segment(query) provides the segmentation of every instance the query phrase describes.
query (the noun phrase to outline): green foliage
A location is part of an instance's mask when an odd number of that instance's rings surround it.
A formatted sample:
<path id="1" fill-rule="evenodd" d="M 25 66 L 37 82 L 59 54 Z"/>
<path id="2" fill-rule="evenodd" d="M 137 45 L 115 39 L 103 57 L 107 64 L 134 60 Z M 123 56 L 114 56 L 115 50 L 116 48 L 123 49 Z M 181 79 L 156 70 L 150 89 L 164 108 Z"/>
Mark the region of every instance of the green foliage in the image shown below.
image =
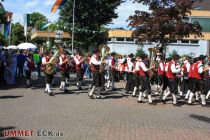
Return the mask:
<path id="1" fill-rule="evenodd" d="M 4 35 L 0 34 L 0 45 L 2 46 L 6 46 L 8 41 L 6 40 Z"/>
<path id="2" fill-rule="evenodd" d="M 19 23 L 12 24 L 11 39 L 11 44 L 14 45 L 19 45 L 21 43 L 25 41 L 24 31 L 24 27 L 18 22 Z"/>
<path id="3" fill-rule="evenodd" d="M 113 18 L 117 18 L 118 14 L 116 12 L 116 8 L 124 1 L 120 0 L 76 0 L 75 7 L 75 30 L 76 28 L 75 37 L 75 45 L 78 47 L 82 47 L 86 49 L 91 45 L 93 46 L 97 46 L 106 42 L 107 35 L 106 31 L 105 33 L 103 33 L 99 31 L 104 31 L 104 27 L 101 26 L 111 23 Z M 60 21 L 64 23 L 65 26 L 67 31 L 71 34 L 72 33 L 73 21 L 72 8 L 73 10 L 73 0 L 68 0 L 67 2 L 62 8 L 60 12 Z"/>
<path id="4" fill-rule="evenodd" d="M 139 57 L 143 55 L 141 54 L 146 54 L 144 50 L 141 48 L 139 49 L 138 49 L 135 55 L 137 57 Z"/>
<path id="5" fill-rule="evenodd" d="M 173 57 L 175 55 L 179 53 L 175 50 L 173 50 L 172 53 L 169 54 L 169 57 Z"/>
<path id="6" fill-rule="evenodd" d="M 33 28 L 35 28 L 39 30 L 41 30 L 42 26 L 48 22 L 48 20 L 45 16 L 40 13 L 36 12 L 34 12 L 31 14 L 30 14 L 29 18 L 30 17 L 29 21 L 30 25 L 27 25 Z"/>

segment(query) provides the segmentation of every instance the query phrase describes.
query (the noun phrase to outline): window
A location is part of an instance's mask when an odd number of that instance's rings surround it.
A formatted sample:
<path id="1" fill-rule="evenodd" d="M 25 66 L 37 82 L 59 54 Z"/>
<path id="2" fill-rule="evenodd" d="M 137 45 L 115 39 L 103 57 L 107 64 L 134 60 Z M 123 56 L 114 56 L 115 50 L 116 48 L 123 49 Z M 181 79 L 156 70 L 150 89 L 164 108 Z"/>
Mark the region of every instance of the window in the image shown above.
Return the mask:
<path id="1" fill-rule="evenodd" d="M 126 41 L 129 42 L 134 42 L 134 39 L 132 38 L 126 38 Z"/>
<path id="2" fill-rule="evenodd" d="M 116 38 L 116 41 L 119 41 L 124 42 L 125 40 L 125 38 Z"/>
<path id="3" fill-rule="evenodd" d="M 199 40 L 191 40 L 190 43 L 193 44 L 198 44 L 199 42 Z"/>
<path id="4" fill-rule="evenodd" d="M 197 22 L 201 25 L 203 33 L 204 32 L 210 32 L 210 18 L 192 18 L 191 21 L 192 23 Z"/>
<path id="5" fill-rule="evenodd" d="M 189 40 L 181 40 L 181 43 L 184 44 L 189 44 Z"/>
<path id="6" fill-rule="evenodd" d="M 171 40 L 170 43 L 173 44 L 177 44 L 177 40 Z"/>

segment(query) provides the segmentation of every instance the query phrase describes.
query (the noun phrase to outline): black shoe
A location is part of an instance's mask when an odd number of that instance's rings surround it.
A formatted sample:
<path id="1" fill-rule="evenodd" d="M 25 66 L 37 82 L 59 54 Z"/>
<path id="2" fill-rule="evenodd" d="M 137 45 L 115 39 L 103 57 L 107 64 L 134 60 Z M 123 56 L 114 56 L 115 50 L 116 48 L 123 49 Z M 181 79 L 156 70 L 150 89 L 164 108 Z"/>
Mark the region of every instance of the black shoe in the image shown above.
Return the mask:
<path id="1" fill-rule="evenodd" d="M 187 103 L 188 105 L 192 105 L 192 103 Z"/>
<path id="2" fill-rule="evenodd" d="M 178 104 L 173 104 L 173 106 L 177 107 L 181 106 Z"/>
<path id="3" fill-rule="evenodd" d="M 201 104 L 202 107 L 209 107 L 209 105 L 205 104 L 206 105 Z"/>
<path id="4" fill-rule="evenodd" d="M 142 99 L 141 101 L 137 100 L 137 103 L 143 103 Z"/>
<path id="5" fill-rule="evenodd" d="M 96 96 L 96 99 L 100 99 L 102 97 L 100 96 Z"/>
<path id="6" fill-rule="evenodd" d="M 149 102 L 149 105 L 155 105 L 155 103 L 153 102 Z"/>
<path id="7" fill-rule="evenodd" d="M 82 90 L 84 90 L 80 87 L 77 89 Z"/>
<path id="8" fill-rule="evenodd" d="M 132 95 L 132 97 L 136 97 L 136 95 Z"/>
<path id="9" fill-rule="evenodd" d="M 161 100 L 163 104 L 166 104 L 165 100 L 161 99 L 163 100 Z"/>
<path id="10" fill-rule="evenodd" d="M 88 93 L 88 95 L 90 99 L 94 99 L 93 95 L 89 95 Z"/>
<path id="11" fill-rule="evenodd" d="M 55 95 L 52 91 L 51 93 L 50 91 L 49 96 L 55 96 Z"/>
<path id="12" fill-rule="evenodd" d="M 60 91 L 65 91 L 61 88 L 59 88 Z"/>
<path id="13" fill-rule="evenodd" d="M 49 92 L 45 91 L 43 92 L 47 94 Z"/>
<path id="14" fill-rule="evenodd" d="M 65 89 L 64 92 L 65 93 L 69 92 L 69 90 L 67 89 Z"/>

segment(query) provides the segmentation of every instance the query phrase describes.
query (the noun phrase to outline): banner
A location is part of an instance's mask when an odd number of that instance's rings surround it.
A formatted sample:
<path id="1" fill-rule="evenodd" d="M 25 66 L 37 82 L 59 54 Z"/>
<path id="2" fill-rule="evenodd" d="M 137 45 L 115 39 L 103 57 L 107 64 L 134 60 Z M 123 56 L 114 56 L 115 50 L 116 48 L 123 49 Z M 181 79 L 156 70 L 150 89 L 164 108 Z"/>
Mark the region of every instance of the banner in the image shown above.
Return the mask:
<path id="1" fill-rule="evenodd" d="M 56 0 L 56 1 L 53 6 L 51 10 L 52 13 L 55 13 L 57 10 L 59 8 L 67 2 L 67 0 Z"/>

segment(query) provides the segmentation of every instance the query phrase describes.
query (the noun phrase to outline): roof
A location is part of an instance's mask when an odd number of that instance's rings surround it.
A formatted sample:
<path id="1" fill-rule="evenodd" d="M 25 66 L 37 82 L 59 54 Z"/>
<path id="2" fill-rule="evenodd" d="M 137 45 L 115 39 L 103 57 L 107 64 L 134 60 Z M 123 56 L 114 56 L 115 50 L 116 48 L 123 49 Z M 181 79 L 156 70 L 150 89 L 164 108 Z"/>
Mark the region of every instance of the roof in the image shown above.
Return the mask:
<path id="1" fill-rule="evenodd" d="M 190 17 L 210 17 L 210 11 L 204 10 L 191 10 L 191 15 L 188 16 Z"/>
<path id="2" fill-rule="evenodd" d="M 40 31 L 37 31 L 31 35 L 31 38 L 32 40 L 36 38 L 49 38 L 47 37 L 51 38 L 55 38 L 55 34 L 56 36 L 55 32 Z M 65 32 L 64 31 L 63 36 L 64 39 L 70 38 L 72 37 L 68 34 L 70 33 Z"/>

